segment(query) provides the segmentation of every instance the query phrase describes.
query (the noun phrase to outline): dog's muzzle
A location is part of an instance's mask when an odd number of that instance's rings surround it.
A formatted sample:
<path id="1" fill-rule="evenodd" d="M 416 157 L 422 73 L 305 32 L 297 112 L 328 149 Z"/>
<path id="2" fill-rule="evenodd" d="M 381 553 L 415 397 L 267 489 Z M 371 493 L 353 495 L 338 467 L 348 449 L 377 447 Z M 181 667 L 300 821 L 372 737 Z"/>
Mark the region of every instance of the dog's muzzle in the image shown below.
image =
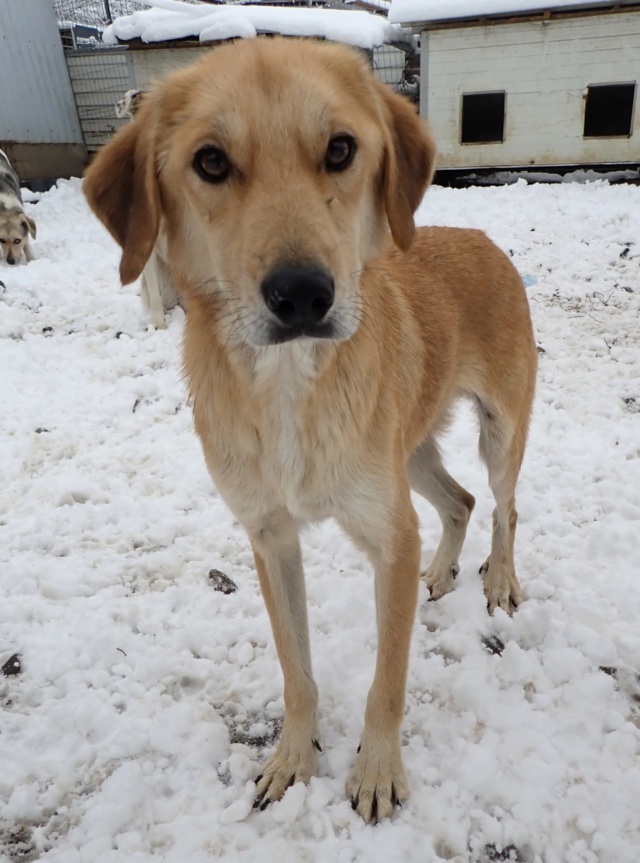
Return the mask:
<path id="1" fill-rule="evenodd" d="M 305 336 L 315 338 L 334 338 L 333 326 L 325 320 L 334 302 L 334 281 L 331 275 L 321 268 L 313 265 L 281 265 L 272 271 L 263 281 L 261 287 L 262 296 L 267 307 L 277 320 L 272 328 L 270 342 L 274 344 Z"/>

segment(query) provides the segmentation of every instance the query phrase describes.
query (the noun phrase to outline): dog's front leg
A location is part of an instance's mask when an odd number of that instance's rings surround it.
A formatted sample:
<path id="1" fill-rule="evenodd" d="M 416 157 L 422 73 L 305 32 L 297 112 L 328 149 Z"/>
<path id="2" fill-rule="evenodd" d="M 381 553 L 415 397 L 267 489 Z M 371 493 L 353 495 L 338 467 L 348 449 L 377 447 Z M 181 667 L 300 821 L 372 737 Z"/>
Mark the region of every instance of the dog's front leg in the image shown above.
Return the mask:
<path id="1" fill-rule="evenodd" d="M 404 714 L 410 642 L 417 603 L 420 570 L 420 547 L 417 517 L 411 503 L 408 486 L 391 515 L 386 530 L 369 532 L 361 526 L 344 525 L 361 547 L 366 551 L 374 564 L 378 638 L 377 658 L 375 675 L 367 700 L 364 729 L 354 769 L 346 785 L 354 808 L 366 821 L 373 822 L 391 815 L 395 806 L 401 804 L 409 795 L 409 785 L 402 759 L 400 732 Z"/>
<path id="2" fill-rule="evenodd" d="M 305 586 L 297 524 L 286 511 L 279 511 L 259 530 L 250 531 L 256 566 L 264 599 L 269 615 L 284 679 L 285 716 L 279 745 L 274 755 L 263 765 L 261 776 L 256 780 L 257 794 L 254 805 L 262 808 L 272 801 L 279 799 L 290 785 L 297 781 L 307 782 L 315 771 L 319 749 L 317 715 L 317 688 L 312 676 L 308 629 Z"/>

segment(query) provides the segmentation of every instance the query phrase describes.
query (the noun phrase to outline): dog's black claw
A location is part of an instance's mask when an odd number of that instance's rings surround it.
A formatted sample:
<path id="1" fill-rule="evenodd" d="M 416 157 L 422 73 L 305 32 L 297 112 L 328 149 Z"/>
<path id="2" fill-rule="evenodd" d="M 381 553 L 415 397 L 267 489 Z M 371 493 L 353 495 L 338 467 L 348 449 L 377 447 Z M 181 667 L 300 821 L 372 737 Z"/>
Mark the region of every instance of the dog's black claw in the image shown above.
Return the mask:
<path id="1" fill-rule="evenodd" d="M 357 754 L 360 754 L 361 750 L 361 744 L 359 744 L 357 748 Z"/>
<path id="2" fill-rule="evenodd" d="M 350 800 L 351 808 L 355 811 L 356 811 L 358 803 L 357 799 L 355 798 L 351 798 Z"/>
<path id="3" fill-rule="evenodd" d="M 312 742 L 314 746 L 317 750 L 318 751 L 322 753 L 323 752 L 322 748 L 320 744 L 317 739 L 312 739 Z"/>
<path id="4" fill-rule="evenodd" d="M 266 800 L 264 800 L 260 806 L 260 811 L 264 811 L 267 807 L 271 801 L 268 799 Z"/>
<path id="5" fill-rule="evenodd" d="M 263 774 L 260 774 L 257 778 L 256 776 L 255 782 L 256 786 L 262 780 L 263 776 Z"/>
<path id="6" fill-rule="evenodd" d="M 254 809 L 258 809 L 263 810 L 270 801 L 267 799 L 265 799 L 267 791 L 265 790 L 264 792 L 256 796 L 252 805 Z"/>
<path id="7" fill-rule="evenodd" d="M 450 573 L 453 580 L 455 580 L 457 577 L 460 571 L 460 569 L 459 565 L 453 564 L 450 568 Z"/>

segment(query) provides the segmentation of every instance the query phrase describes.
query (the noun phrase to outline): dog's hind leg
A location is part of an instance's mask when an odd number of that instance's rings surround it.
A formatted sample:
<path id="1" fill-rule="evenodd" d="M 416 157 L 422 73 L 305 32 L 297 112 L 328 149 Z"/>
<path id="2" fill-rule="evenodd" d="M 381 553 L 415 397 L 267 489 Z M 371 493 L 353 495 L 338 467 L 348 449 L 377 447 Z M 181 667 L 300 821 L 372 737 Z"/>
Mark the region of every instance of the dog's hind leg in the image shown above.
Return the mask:
<path id="1" fill-rule="evenodd" d="M 514 542 L 517 519 L 515 504 L 515 490 L 524 452 L 528 422 L 528 411 L 516 422 L 506 419 L 492 404 L 477 398 L 476 407 L 480 422 L 480 454 L 488 469 L 489 483 L 496 501 L 492 519 L 493 523 L 491 553 L 479 571 L 483 576 L 487 606 L 490 613 L 498 606 L 510 615 L 522 601 L 522 592 L 515 573 L 514 554 Z"/>
<path id="2" fill-rule="evenodd" d="M 281 797 L 289 786 L 298 781 L 307 782 L 315 771 L 320 744 L 318 738 L 317 712 L 318 694 L 312 673 L 308 629 L 305 585 L 297 525 L 288 512 L 281 510 L 272 515 L 260 529 L 249 531 L 262 592 L 269 615 L 284 679 L 285 716 L 281 737 L 276 752 L 263 766 L 261 775 L 257 781 L 257 794 L 254 806 L 264 807 L 268 803 Z"/>
<path id="3" fill-rule="evenodd" d="M 446 470 L 443 465 L 438 445 L 434 437 L 430 435 L 417 449 L 410 458 L 407 467 L 409 479 L 412 489 L 420 494 L 435 507 L 442 523 L 442 535 L 434 559 L 422 576 L 430 590 L 430 599 L 437 600 L 453 588 L 455 578 L 459 571 L 459 556 L 464 540 L 469 519 L 475 504 L 475 498 L 455 481 Z"/>
<path id="4" fill-rule="evenodd" d="M 162 298 L 162 287 L 158 256 L 154 248 L 141 274 L 141 295 L 144 305 L 149 309 L 152 325 L 157 329 L 166 329 L 165 311 Z"/>
<path id="5" fill-rule="evenodd" d="M 158 254 L 157 259 L 157 268 L 158 278 L 163 309 L 165 314 L 179 304 L 184 309 L 185 307 L 181 299 L 178 295 L 169 270 L 168 266 L 162 257 Z"/>

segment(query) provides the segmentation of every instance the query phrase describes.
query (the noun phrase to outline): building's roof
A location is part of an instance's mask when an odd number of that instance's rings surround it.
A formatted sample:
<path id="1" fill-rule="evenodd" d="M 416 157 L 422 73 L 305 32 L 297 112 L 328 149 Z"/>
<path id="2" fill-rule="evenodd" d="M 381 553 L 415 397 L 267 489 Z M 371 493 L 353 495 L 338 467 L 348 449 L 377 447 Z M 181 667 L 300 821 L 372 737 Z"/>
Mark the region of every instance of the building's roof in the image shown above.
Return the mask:
<path id="1" fill-rule="evenodd" d="M 422 22 L 426 23 L 451 22 L 467 19 L 513 17 L 550 11 L 554 12 L 607 7 L 614 5 L 611 1 L 603 0 L 392 0 L 389 19 L 392 23 L 407 25 Z M 616 0 L 615 6 L 638 5 L 638 0 Z"/>
<path id="2" fill-rule="evenodd" d="M 205 42 L 237 38 L 251 38 L 261 33 L 321 37 L 367 49 L 390 43 L 412 44 L 414 37 L 399 27 L 389 24 L 385 17 L 362 11 L 353 11 L 318 8 L 297 8 L 260 5 L 191 5 L 173 0 L 143 0 L 147 5 L 155 7 L 116 19 L 104 32 L 103 41 L 108 44 L 139 39 L 147 43 L 171 41 L 190 38 Z"/>

